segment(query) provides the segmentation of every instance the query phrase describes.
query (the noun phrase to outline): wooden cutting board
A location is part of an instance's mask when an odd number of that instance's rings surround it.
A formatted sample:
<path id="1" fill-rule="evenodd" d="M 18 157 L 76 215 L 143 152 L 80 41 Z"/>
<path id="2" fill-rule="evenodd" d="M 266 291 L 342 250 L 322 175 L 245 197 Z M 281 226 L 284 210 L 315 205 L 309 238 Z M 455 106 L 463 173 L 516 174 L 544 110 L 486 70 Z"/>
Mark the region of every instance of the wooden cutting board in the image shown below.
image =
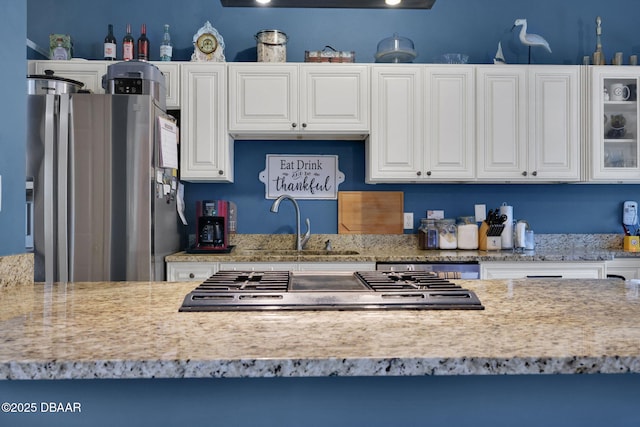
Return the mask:
<path id="1" fill-rule="evenodd" d="M 338 195 L 338 234 L 403 234 L 403 192 L 375 191 L 340 191 Z"/>

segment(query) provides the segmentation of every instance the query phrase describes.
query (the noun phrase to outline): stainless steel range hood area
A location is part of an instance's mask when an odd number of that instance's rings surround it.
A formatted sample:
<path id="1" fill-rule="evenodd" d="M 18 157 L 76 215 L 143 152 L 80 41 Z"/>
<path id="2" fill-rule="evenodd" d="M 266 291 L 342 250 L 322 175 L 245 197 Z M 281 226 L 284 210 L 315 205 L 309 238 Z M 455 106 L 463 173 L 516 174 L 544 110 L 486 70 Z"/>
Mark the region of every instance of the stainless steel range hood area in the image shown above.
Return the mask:
<path id="1" fill-rule="evenodd" d="M 401 9 L 431 9 L 436 0 L 402 0 L 400 4 L 392 6 L 387 5 L 384 0 L 271 0 L 271 2 L 265 5 L 259 3 L 255 0 L 220 0 L 223 7 L 269 7 L 292 8 L 346 8 L 365 9 L 378 8 Z"/>

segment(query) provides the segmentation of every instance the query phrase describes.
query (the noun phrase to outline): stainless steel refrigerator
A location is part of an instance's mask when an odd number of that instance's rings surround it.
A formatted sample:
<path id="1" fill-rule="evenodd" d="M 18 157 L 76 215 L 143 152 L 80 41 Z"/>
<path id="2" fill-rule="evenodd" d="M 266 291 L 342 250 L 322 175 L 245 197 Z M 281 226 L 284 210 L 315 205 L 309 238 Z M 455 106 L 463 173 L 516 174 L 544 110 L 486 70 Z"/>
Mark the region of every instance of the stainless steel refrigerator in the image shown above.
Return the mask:
<path id="1" fill-rule="evenodd" d="M 33 224 L 34 278 L 36 282 L 71 281 L 141 281 L 166 279 L 164 257 L 179 250 L 180 243 L 178 217 L 176 209 L 177 169 L 160 167 L 159 119 L 166 115 L 152 95 L 102 95 L 82 93 L 57 95 L 28 95 L 27 181 L 33 180 Z"/>

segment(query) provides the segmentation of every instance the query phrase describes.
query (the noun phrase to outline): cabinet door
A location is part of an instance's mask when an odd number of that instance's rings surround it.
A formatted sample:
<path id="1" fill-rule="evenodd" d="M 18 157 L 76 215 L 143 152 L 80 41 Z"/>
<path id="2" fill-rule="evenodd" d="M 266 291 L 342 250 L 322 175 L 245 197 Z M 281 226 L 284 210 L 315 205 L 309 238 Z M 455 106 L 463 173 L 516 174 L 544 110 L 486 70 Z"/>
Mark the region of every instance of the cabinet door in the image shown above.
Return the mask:
<path id="1" fill-rule="evenodd" d="M 300 124 L 301 130 L 330 132 L 351 131 L 369 133 L 369 90 L 368 67 L 364 65 L 344 64 L 320 64 L 314 65 L 300 64 Z"/>
<path id="2" fill-rule="evenodd" d="M 167 109 L 180 109 L 180 65 L 174 62 L 160 62 L 152 62 L 162 73 L 165 77 L 166 95 L 166 103 Z"/>
<path id="3" fill-rule="evenodd" d="M 624 277 L 626 280 L 639 279 L 640 277 L 640 259 L 636 258 L 617 258 L 606 262 L 607 270 L 607 275 L 615 275 Z"/>
<path id="4" fill-rule="evenodd" d="M 226 129 L 226 64 L 191 64 L 182 66 L 182 79 L 181 145 L 181 178 L 187 181 L 214 181 L 233 182 L 233 177 L 231 154 L 231 142 Z"/>
<path id="5" fill-rule="evenodd" d="M 606 265 L 604 261 L 600 262 L 548 262 L 493 262 L 481 263 L 481 279 L 485 280 L 496 279 L 523 279 L 528 278 L 533 279 L 556 278 L 602 279 L 606 277 Z"/>
<path id="6" fill-rule="evenodd" d="M 421 66 L 395 65 L 386 66 L 372 66 L 371 105 L 371 134 L 366 146 L 367 156 L 367 182 L 389 182 L 416 181 L 422 176 L 422 163 L 422 81 Z"/>
<path id="7" fill-rule="evenodd" d="M 84 83 L 83 89 L 91 90 L 94 93 L 101 94 L 106 93 L 102 87 L 102 77 L 106 74 L 107 68 L 107 62 L 103 61 L 78 61 L 74 60 L 66 61 L 57 61 L 45 60 L 45 61 L 35 61 L 35 74 L 45 74 L 45 70 L 52 70 L 55 76 L 76 80 Z"/>
<path id="8" fill-rule="evenodd" d="M 299 126 L 298 111 L 298 74 L 296 65 L 270 64 L 230 64 L 229 69 L 229 128 L 230 132 L 246 131 L 260 133 L 279 132 L 297 130 Z"/>
<path id="9" fill-rule="evenodd" d="M 472 66 L 426 66 L 425 71 L 425 89 L 424 132 L 425 136 L 424 169 L 422 176 L 428 179 L 454 181 L 468 181 L 475 178 L 475 136 L 474 75 Z"/>
<path id="10" fill-rule="evenodd" d="M 527 170 L 528 176 L 535 180 L 554 181 L 578 181 L 580 177 L 580 130 L 579 119 L 581 98 L 579 92 L 580 71 L 578 66 L 532 66 L 529 70 L 528 80 L 529 84 L 530 113 L 529 117 L 529 164 Z"/>
<path id="11" fill-rule="evenodd" d="M 337 271 L 343 272 L 364 271 L 373 271 L 377 268 L 375 262 L 367 263 L 369 262 L 301 262 L 297 264 L 297 271 L 324 271 L 328 272 Z"/>
<path id="12" fill-rule="evenodd" d="M 289 263 L 285 262 L 222 262 L 220 265 L 220 272 L 225 270 L 230 271 L 293 271 L 297 270 L 297 264 L 294 262 Z"/>
<path id="13" fill-rule="evenodd" d="M 479 180 L 501 181 L 526 179 L 528 174 L 527 153 L 527 116 L 526 67 L 522 66 L 477 67 L 477 176 Z"/>
<path id="14" fill-rule="evenodd" d="M 218 271 L 218 263 L 214 262 L 211 263 L 207 262 L 167 262 L 167 282 L 193 281 L 197 281 L 201 282 L 207 279 Z"/>
<path id="15" fill-rule="evenodd" d="M 595 66 L 591 68 L 591 100 L 592 114 L 591 121 L 592 125 L 590 155 L 591 161 L 591 172 L 589 177 L 591 181 L 618 182 L 640 182 L 639 141 L 638 136 L 640 129 L 640 109 L 638 105 L 637 87 L 640 82 L 640 71 L 633 67 L 617 67 Z"/>

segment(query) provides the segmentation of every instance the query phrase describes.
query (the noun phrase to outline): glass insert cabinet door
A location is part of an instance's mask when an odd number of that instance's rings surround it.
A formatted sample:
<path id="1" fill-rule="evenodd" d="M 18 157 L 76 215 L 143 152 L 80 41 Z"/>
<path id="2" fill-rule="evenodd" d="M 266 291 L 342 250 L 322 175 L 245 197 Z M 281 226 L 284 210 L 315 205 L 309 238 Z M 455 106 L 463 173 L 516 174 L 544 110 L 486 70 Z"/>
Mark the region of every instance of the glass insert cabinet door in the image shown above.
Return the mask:
<path id="1" fill-rule="evenodd" d="M 638 82 L 640 78 L 640 67 L 624 66 L 598 66 L 592 68 L 592 97 L 594 110 L 592 134 L 593 144 L 592 149 L 594 165 L 592 165 L 593 179 L 640 182 L 639 141 L 639 112 L 637 90 Z"/>

